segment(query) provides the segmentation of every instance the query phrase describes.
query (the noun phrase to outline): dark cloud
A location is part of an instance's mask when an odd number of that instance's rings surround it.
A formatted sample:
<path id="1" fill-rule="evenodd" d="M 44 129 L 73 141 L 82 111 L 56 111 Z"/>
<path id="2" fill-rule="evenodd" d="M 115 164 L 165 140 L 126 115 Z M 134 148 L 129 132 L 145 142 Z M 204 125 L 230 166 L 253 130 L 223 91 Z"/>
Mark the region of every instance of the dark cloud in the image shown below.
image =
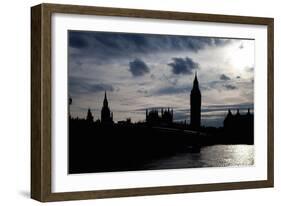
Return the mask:
<path id="1" fill-rule="evenodd" d="M 168 64 L 172 69 L 172 72 L 175 74 L 191 74 L 193 73 L 192 70 L 199 68 L 199 64 L 193 61 L 191 58 L 187 57 L 185 58 L 173 58 L 173 62 Z"/>
<path id="2" fill-rule="evenodd" d="M 220 76 L 220 80 L 227 81 L 231 79 L 231 78 L 224 74 L 221 74 Z"/>
<path id="3" fill-rule="evenodd" d="M 234 85 L 229 84 L 226 84 L 222 86 L 228 90 L 234 90 L 238 88 Z"/>
<path id="4" fill-rule="evenodd" d="M 82 49 L 87 47 L 88 46 L 88 42 L 87 41 L 83 36 L 82 34 L 76 32 L 72 32 L 70 31 L 68 35 L 69 35 L 69 46 L 75 48 Z"/>
<path id="5" fill-rule="evenodd" d="M 113 58 L 127 57 L 131 57 L 135 56 L 139 54 L 145 54 L 145 55 L 158 52 L 177 51 L 190 51 L 197 52 L 202 49 L 208 46 L 221 46 L 229 43 L 230 40 L 221 38 L 203 37 L 184 36 L 168 35 L 146 34 L 121 33 L 109 32 L 100 32 L 78 31 L 69 31 L 69 44 L 71 48 L 75 48 L 80 50 L 74 52 L 70 50 L 70 54 L 74 58 L 87 58 L 85 57 L 95 58 L 96 61 L 105 62 Z"/>
<path id="6" fill-rule="evenodd" d="M 109 84 L 99 83 L 91 83 L 91 81 L 90 80 L 86 78 L 70 77 L 69 76 L 69 80 L 68 87 L 69 85 L 69 90 L 73 96 L 81 94 L 88 94 L 100 92 L 107 91 L 114 91 L 114 87 L 113 86 Z"/>
<path id="7" fill-rule="evenodd" d="M 150 70 L 146 63 L 140 59 L 136 58 L 136 59 L 130 62 L 129 63 L 129 70 L 132 74 L 132 75 L 136 77 L 145 75 L 145 74 L 150 72 Z"/>

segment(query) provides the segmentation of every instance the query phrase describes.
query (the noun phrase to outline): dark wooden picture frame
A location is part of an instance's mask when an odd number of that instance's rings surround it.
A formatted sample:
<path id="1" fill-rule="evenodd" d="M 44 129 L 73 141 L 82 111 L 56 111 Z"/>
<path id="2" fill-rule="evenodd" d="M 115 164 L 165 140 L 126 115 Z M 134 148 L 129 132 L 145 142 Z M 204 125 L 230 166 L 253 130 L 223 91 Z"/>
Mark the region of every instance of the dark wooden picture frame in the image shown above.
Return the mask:
<path id="1" fill-rule="evenodd" d="M 42 202 L 102 198 L 132 196 L 169 194 L 195 192 L 258 188 L 273 187 L 274 181 L 274 165 L 273 156 L 274 152 L 273 135 L 274 103 L 273 72 L 274 20 L 271 18 L 249 17 L 207 14 L 177 12 L 159 11 L 128 9 L 84 6 L 68 5 L 46 4 L 41 4 L 31 8 L 31 197 Z M 51 16 L 55 13 L 61 13 L 85 15 L 93 15 L 163 19 L 208 22 L 215 22 L 240 24 L 261 25 L 267 26 L 267 77 L 268 83 L 267 98 L 268 106 L 267 155 L 267 180 L 224 183 L 188 185 L 176 185 L 156 187 L 125 189 L 119 189 L 88 191 L 53 193 L 51 189 L 51 181 L 52 177 L 51 166 L 51 123 L 52 119 L 51 110 L 51 45 Z"/>

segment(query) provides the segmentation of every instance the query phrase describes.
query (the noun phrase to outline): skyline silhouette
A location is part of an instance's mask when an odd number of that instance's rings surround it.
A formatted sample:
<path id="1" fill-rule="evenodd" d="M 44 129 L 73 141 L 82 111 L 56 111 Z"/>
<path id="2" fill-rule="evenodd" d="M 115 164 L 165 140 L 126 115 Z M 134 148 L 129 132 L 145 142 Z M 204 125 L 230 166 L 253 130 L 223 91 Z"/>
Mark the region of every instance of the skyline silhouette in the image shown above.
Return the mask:
<path id="1" fill-rule="evenodd" d="M 145 109 L 145 121 L 132 123 L 130 118 L 120 121 L 114 122 L 113 115 L 114 112 L 110 109 L 106 91 L 104 93 L 104 97 L 101 109 L 101 119 L 94 119 L 90 107 L 85 118 L 73 118 L 70 113 L 69 120 L 69 148 L 68 152 L 69 158 L 68 170 L 70 174 L 79 173 L 104 172 L 125 171 L 155 169 L 185 168 L 196 167 L 205 167 L 194 160 L 188 163 L 180 161 L 169 166 L 169 159 L 176 155 L 197 154 L 201 154 L 201 150 L 209 147 L 213 145 L 224 145 L 224 148 L 230 145 L 239 145 L 254 145 L 254 117 L 250 110 L 245 114 L 240 114 L 239 108 L 236 114 L 232 114 L 230 108 L 223 122 L 223 127 L 218 128 L 201 126 L 201 94 L 196 73 L 190 93 L 190 99 L 191 117 L 188 124 L 187 119 L 183 122 L 173 122 L 174 110 L 171 108 Z M 209 165 L 220 166 L 225 166 L 233 156 L 218 160 L 212 163 L 207 161 Z M 251 149 L 248 148 L 249 158 L 244 164 L 253 164 Z M 237 160 L 231 160 L 233 165 L 240 164 Z M 69 100 L 69 107 L 73 101 L 71 97 Z M 219 148 L 210 154 L 219 152 Z M 223 154 L 224 150 L 221 150 L 222 155 L 232 155 L 230 154 Z M 157 163 L 161 159 L 161 164 Z M 221 165 L 220 162 L 226 162 Z"/>
<path id="2" fill-rule="evenodd" d="M 199 82 L 197 76 L 197 72 L 196 70 L 193 82 L 193 86 L 190 92 L 190 115 L 186 114 L 186 119 L 180 122 L 174 121 L 174 111 L 173 107 L 166 107 L 145 108 L 145 118 L 137 122 L 156 123 L 166 123 L 164 124 L 179 123 L 189 125 L 191 129 L 197 130 L 200 129 L 201 125 L 201 93 L 199 86 Z M 102 124 L 127 123 L 132 123 L 131 117 L 121 120 L 114 122 L 113 115 L 113 111 L 110 110 L 109 104 L 106 91 L 104 91 L 104 96 L 100 119 L 96 119 L 97 122 L 101 122 Z M 242 118 L 244 114 L 240 115 L 240 109 L 228 109 L 228 112 L 222 122 L 223 127 L 231 122 L 233 123 L 235 121 L 232 119 L 239 119 L 238 116 Z M 86 120 L 94 122 L 94 117 L 90 108 L 88 108 L 87 113 Z M 247 112 L 245 116 L 249 116 L 253 114 L 250 113 L 250 108 L 246 108 Z M 72 103 L 72 99 L 73 98 L 69 97 L 69 108 Z M 237 114 L 235 115 L 232 114 L 231 110 L 237 110 Z M 77 116 L 76 119 L 80 119 Z"/>

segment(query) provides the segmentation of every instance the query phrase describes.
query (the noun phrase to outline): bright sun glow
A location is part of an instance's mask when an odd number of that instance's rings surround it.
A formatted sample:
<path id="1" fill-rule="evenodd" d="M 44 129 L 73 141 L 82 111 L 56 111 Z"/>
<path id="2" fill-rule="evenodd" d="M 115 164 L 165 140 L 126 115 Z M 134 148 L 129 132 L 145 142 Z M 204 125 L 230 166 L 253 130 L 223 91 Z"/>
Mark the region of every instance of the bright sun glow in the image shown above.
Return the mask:
<path id="1" fill-rule="evenodd" d="M 231 64 L 233 73 L 239 75 L 248 76 L 249 71 L 253 69 L 254 67 L 254 41 L 247 41 L 243 40 L 240 42 L 238 42 L 234 44 L 230 44 L 228 48 L 227 49 L 226 54 L 230 64 Z"/>

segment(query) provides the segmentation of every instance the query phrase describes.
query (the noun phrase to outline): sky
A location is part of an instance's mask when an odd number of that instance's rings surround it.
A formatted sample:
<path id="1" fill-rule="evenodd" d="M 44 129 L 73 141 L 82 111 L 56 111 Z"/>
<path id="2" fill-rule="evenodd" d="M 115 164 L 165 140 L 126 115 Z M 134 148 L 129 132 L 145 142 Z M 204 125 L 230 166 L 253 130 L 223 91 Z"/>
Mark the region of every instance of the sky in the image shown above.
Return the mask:
<path id="1" fill-rule="evenodd" d="M 175 35 L 143 34 L 85 31 L 77 31 L 69 30 L 68 35 L 68 93 L 72 100 L 70 107 L 70 113 L 72 117 L 85 118 L 90 107 L 95 120 L 100 119 L 100 115 L 105 91 L 106 91 L 110 109 L 113 113 L 113 118 L 115 122 L 130 118 L 134 122 L 145 121 L 145 109 L 169 107 L 174 109 L 174 121 L 183 121 L 190 122 L 190 92 L 192 88 L 194 77 L 196 70 L 202 97 L 201 118 L 201 124 L 205 126 L 213 126 L 218 127 L 223 125 L 223 121 L 229 108 L 236 114 L 236 109 L 240 109 L 240 113 L 245 113 L 248 108 L 253 109 L 254 105 L 253 99 L 254 79 L 254 39 L 236 39 L 212 37 L 180 36 Z"/>

